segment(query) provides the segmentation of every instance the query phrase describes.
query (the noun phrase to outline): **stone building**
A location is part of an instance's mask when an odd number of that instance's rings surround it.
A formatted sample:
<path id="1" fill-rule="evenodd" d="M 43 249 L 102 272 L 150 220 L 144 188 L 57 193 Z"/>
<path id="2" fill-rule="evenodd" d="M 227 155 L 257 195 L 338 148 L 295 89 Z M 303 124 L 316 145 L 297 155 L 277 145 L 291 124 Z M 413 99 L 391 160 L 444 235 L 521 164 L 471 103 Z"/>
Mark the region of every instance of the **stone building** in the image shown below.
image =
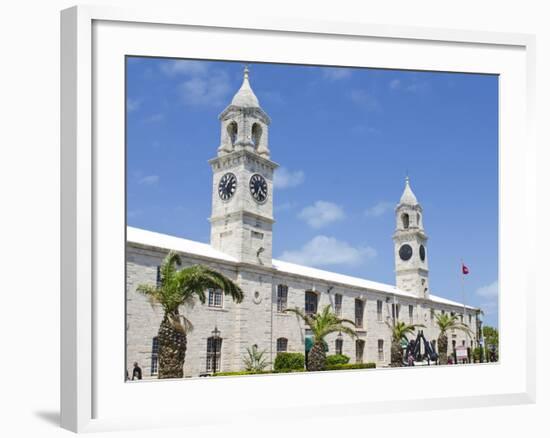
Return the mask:
<path id="1" fill-rule="evenodd" d="M 198 242 L 130 227 L 127 231 L 127 369 L 131 371 L 133 362 L 137 361 L 143 369 L 144 378 L 154 378 L 158 364 L 156 335 L 163 315 L 161 307 L 152 307 L 146 298 L 135 291 L 139 284 L 159 282 L 159 267 L 169 250 L 176 250 L 181 254 L 183 265 L 206 264 L 221 272 L 239 284 L 245 293 L 244 301 L 238 305 L 217 290 L 209 290 L 206 304 L 182 309 L 195 327 L 189 334 L 184 371 L 186 378 L 211 373 L 214 361 L 218 371 L 235 371 L 243 369 L 243 359 L 247 348 L 255 345 L 266 352 L 271 363 L 278 352 L 304 352 L 308 330 L 295 315 L 283 312 L 284 308 L 297 307 L 313 313 L 329 303 L 340 316 L 356 321 L 358 335 L 357 339 L 334 334 L 328 337 L 329 354 L 342 353 L 350 357 L 350 362 L 376 362 L 378 367 L 388 366 L 390 359 L 391 334 L 387 323 L 397 319 L 408 322 L 425 324 L 424 337 L 435 344 L 438 333 L 434 316 L 440 312 L 456 313 L 475 333 L 480 310 L 432 294 L 429 285 L 427 238 L 423 225 L 423 212 L 407 178 L 403 194 L 396 208 L 396 229 L 394 234 L 396 286 L 289 263 L 272 258 L 273 192 L 273 177 L 278 165 L 271 160 L 268 139 L 270 119 L 262 109 L 249 83 L 248 72 L 245 68 L 243 83 L 230 104 L 220 115 L 221 138 L 216 157 L 209 161 L 213 174 L 211 228 L 210 244 Z M 454 345 L 477 346 L 477 340 L 461 332 L 449 333 L 449 353 Z M 215 329 L 220 336 L 212 336 Z"/>

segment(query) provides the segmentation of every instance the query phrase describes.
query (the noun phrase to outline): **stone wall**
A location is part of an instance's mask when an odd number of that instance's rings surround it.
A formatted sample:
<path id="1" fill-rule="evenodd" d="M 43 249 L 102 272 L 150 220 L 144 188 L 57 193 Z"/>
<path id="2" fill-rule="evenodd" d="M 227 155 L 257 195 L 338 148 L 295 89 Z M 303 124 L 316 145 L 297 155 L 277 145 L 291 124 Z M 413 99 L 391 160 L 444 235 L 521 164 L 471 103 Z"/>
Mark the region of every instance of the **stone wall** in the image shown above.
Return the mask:
<path id="1" fill-rule="evenodd" d="M 394 298 L 386 293 L 334 284 L 323 281 L 282 273 L 266 267 L 236 264 L 182 254 L 183 267 L 199 263 L 207 264 L 237 282 L 244 291 L 245 297 L 241 304 L 234 303 L 230 297 L 224 297 L 222 308 L 210 307 L 197 301 L 194 307 L 183 308 L 182 312 L 195 326 L 188 336 L 188 346 L 184 371 L 185 377 L 195 377 L 206 372 L 206 350 L 207 340 L 216 326 L 219 330 L 222 343 L 220 371 L 235 371 L 243 369 L 243 359 L 247 348 L 255 344 L 261 350 L 265 350 L 270 361 L 274 361 L 277 350 L 277 338 L 288 339 L 288 351 L 303 352 L 305 347 L 305 325 L 295 314 L 277 312 L 277 285 L 282 284 L 288 287 L 288 307 L 305 309 L 305 291 L 314 291 L 318 296 L 318 310 L 327 304 L 334 305 L 335 294 L 342 294 L 342 317 L 355 320 L 355 299 L 364 300 L 363 327 L 358 330 L 359 338 L 365 341 L 363 362 L 376 362 L 379 368 L 389 365 L 391 339 L 387 321 L 391 321 L 391 306 Z M 140 283 L 156 283 L 157 270 L 168 250 L 129 243 L 127 249 L 127 367 L 130 374 L 135 360 L 142 366 L 144 378 L 151 378 L 151 364 L 152 344 L 163 315 L 162 309 L 149 303 L 147 299 L 135 290 Z M 412 298 L 396 297 L 400 308 L 400 320 L 427 325 L 424 331 L 427 340 L 437 339 L 439 333 L 434 319 L 430 318 L 430 310 L 462 313 L 463 308 Z M 350 357 L 352 364 L 356 359 L 355 341 L 343 333 L 343 353 Z M 449 333 L 449 353 L 453 338 L 459 346 L 464 341 L 470 347 L 470 341 L 464 333 Z M 329 354 L 334 354 L 337 334 L 331 334 L 326 338 L 329 348 Z M 467 308 L 466 313 L 472 315 L 471 324 L 467 315 L 464 319 L 475 333 L 475 312 Z M 379 358 L 378 342 L 383 339 L 383 358 Z M 377 300 L 383 301 L 381 319 L 377 312 Z M 413 316 L 409 318 L 409 305 L 413 305 Z"/>

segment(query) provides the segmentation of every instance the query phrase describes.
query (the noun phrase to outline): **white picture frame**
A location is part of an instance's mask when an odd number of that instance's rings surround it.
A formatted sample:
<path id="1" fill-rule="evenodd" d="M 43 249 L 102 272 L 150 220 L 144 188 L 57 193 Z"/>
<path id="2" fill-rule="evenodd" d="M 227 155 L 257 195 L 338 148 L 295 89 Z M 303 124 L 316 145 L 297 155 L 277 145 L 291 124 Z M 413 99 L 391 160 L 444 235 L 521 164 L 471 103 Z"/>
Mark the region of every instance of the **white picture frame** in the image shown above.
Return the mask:
<path id="1" fill-rule="evenodd" d="M 227 21 L 222 17 L 191 15 L 176 11 L 119 9 L 106 7 L 80 6 L 61 11 L 61 117 L 61 190 L 61 426 L 75 432 L 190 425 L 213 420 L 200 410 L 200 401 L 216 394 L 223 399 L 234 400 L 234 407 L 216 416 L 216 422 L 222 424 L 238 411 L 243 419 L 257 415 L 274 420 L 283 413 L 288 417 L 362 414 L 401 410 L 447 408 L 529 403 L 535 401 L 534 288 L 531 271 L 534 265 L 535 217 L 527 212 L 535 211 L 535 144 L 532 131 L 534 96 L 534 37 L 528 35 L 347 23 L 261 17 Z M 123 138 L 124 76 L 121 72 L 123 54 L 360 66 L 492 73 L 500 75 L 500 198 L 499 257 L 501 360 L 498 365 L 415 370 L 415 380 L 432 379 L 439 382 L 453 379 L 461 384 L 426 389 L 414 383 L 397 393 L 387 389 L 388 378 L 398 385 L 410 377 L 406 369 L 380 371 L 375 373 L 355 372 L 237 378 L 146 383 L 139 385 L 124 384 L 118 355 L 123 355 L 124 314 L 119 312 L 124 305 L 124 266 L 120 266 L 120 255 L 124 253 L 123 193 L 118 190 L 123 182 Z M 182 387 L 195 396 L 196 410 L 173 403 L 169 406 L 148 406 L 146 413 L 131 403 L 137 398 L 166 399 L 168 393 Z M 368 383 L 369 393 L 347 393 L 346 401 L 337 398 L 326 404 L 316 393 L 316 387 L 335 394 Z M 311 396 L 288 403 L 283 391 L 300 386 L 307 388 Z M 100 296 L 108 284 L 117 295 L 112 306 L 106 307 Z M 271 397 L 260 406 L 249 396 L 256 391 L 270 391 Z M 250 41 L 247 45 L 215 45 L 215 41 Z M 193 34 L 193 49 L 180 45 Z M 105 144 L 113 147 L 106 161 Z M 261 46 L 269 43 L 270 51 L 260 52 Z M 116 211 L 107 218 L 104 211 Z M 185 407 L 187 416 L 178 415 Z M 366 51 L 370 56 L 368 63 L 364 58 Z"/>

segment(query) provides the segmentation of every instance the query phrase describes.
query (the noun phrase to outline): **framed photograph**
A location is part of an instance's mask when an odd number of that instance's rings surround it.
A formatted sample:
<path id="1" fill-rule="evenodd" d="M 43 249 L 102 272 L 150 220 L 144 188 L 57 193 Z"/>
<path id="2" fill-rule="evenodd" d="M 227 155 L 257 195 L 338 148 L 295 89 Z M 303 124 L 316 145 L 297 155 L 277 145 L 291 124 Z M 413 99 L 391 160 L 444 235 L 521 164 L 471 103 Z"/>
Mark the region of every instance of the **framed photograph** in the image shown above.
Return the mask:
<path id="1" fill-rule="evenodd" d="M 529 282 L 534 238 L 534 146 L 531 130 L 533 102 L 533 37 L 526 35 L 271 19 L 227 23 L 222 18 L 91 7 L 76 7 L 62 11 L 62 426 L 75 432 L 229 422 L 237 413 L 241 418 L 354 414 L 416 409 L 449 408 L 534 402 L 534 286 Z M 213 401 L 224 409 L 206 409 Z"/>

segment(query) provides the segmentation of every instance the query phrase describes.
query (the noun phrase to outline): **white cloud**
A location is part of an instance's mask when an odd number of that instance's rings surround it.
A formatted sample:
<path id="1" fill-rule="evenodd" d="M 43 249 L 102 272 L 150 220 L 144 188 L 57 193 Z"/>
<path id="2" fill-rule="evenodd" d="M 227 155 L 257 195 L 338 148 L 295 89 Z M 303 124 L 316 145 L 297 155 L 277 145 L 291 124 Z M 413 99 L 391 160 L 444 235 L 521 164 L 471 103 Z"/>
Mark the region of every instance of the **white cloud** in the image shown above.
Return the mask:
<path id="1" fill-rule="evenodd" d="M 146 175 L 148 176 L 144 176 L 138 179 L 138 183 L 140 184 L 147 185 L 153 185 L 158 183 L 160 179 L 161 178 L 157 175 Z"/>
<path id="2" fill-rule="evenodd" d="M 390 81 L 389 84 L 390 89 L 394 90 L 399 89 L 401 85 L 401 81 L 398 79 L 394 79 Z"/>
<path id="3" fill-rule="evenodd" d="M 330 80 L 341 80 L 349 78 L 352 74 L 352 70 L 344 68 L 324 68 L 322 69 L 323 73 L 323 77 Z"/>
<path id="4" fill-rule="evenodd" d="M 146 118 L 145 121 L 149 123 L 153 123 L 160 122 L 164 120 L 164 114 L 160 113 L 155 113 Z"/>
<path id="5" fill-rule="evenodd" d="M 172 60 L 161 64 L 160 68 L 162 72 L 169 76 L 182 75 L 203 75 L 207 73 L 208 69 L 207 64 L 202 61 L 182 60 Z"/>
<path id="6" fill-rule="evenodd" d="M 185 104 L 195 106 L 221 106 L 227 103 L 228 95 L 232 89 L 229 76 L 225 71 L 213 68 L 203 61 L 181 60 L 174 60 L 163 63 L 160 68 L 163 73 L 171 77 L 181 77 L 182 81 L 177 85 L 177 90 L 181 99 Z"/>
<path id="7" fill-rule="evenodd" d="M 203 106 L 220 106 L 227 103 L 227 97 L 231 89 L 229 78 L 226 72 L 220 71 L 204 77 L 196 76 L 190 78 L 179 84 L 178 91 L 183 102 L 190 105 Z"/>
<path id="8" fill-rule="evenodd" d="M 281 167 L 275 171 L 273 184 L 275 188 L 283 189 L 297 186 L 303 183 L 305 176 L 304 172 L 300 170 L 295 171 L 291 171 L 284 167 Z"/>
<path id="9" fill-rule="evenodd" d="M 381 201 L 366 210 L 365 211 L 365 215 L 371 217 L 377 217 L 381 216 L 387 212 L 392 210 L 394 207 L 394 203 L 389 201 Z"/>
<path id="10" fill-rule="evenodd" d="M 126 102 L 126 108 L 128 112 L 132 112 L 137 110 L 139 109 L 141 105 L 141 101 L 140 99 L 136 99 L 128 98 Z"/>
<path id="11" fill-rule="evenodd" d="M 339 206 L 333 203 L 319 200 L 314 203 L 314 205 L 306 207 L 299 213 L 298 217 L 306 222 L 313 228 L 321 228 L 336 221 L 342 220 L 345 216 L 343 209 Z"/>
<path id="12" fill-rule="evenodd" d="M 380 109 L 380 105 L 378 101 L 371 93 L 366 90 L 362 89 L 355 89 L 350 92 L 349 96 L 352 101 L 353 102 L 364 107 L 370 111 L 376 111 Z"/>
<path id="13" fill-rule="evenodd" d="M 494 282 L 488 285 L 478 288 L 476 292 L 477 295 L 487 298 L 493 298 L 498 296 L 498 282 L 496 279 Z"/>
<path id="14" fill-rule="evenodd" d="M 346 242 L 322 235 L 318 235 L 304 245 L 299 250 L 291 251 L 285 251 L 279 258 L 289 262 L 313 267 L 317 266 L 342 265 L 355 266 L 374 258 L 377 254 L 375 249 L 369 246 L 356 248 Z"/>

